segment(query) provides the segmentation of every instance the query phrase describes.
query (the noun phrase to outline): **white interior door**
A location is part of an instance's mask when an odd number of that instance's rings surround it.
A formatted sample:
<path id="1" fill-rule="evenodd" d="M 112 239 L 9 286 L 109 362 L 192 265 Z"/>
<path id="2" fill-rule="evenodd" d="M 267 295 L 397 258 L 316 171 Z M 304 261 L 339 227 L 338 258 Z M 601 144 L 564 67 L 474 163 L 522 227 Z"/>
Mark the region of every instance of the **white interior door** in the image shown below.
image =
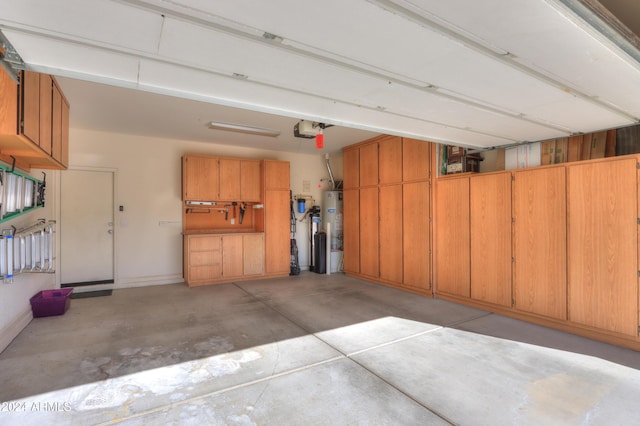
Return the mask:
<path id="1" fill-rule="evenodd" d="M 114 276 L 113 260 L 114 256 L 113 226 L 114 218 L 113 193 L 114 173 L 109 171 L 66 170 L 61 173 L 61 210 L 60 241 L 61 247 L 60 260 L 61 284 L 100 282 L 113 280 Z"/>

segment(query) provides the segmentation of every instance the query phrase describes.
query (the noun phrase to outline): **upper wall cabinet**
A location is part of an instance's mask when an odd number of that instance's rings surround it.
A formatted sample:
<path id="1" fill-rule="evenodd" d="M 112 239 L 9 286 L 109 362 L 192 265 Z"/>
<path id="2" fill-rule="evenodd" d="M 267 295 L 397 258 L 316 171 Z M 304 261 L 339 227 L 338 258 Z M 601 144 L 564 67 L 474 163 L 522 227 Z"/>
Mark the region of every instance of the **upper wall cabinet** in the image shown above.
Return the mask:
<path id="1" fill-rule="evenodd" d="M 3 95 L 0 99 L 0 159 L 10 163 L 15 160 L 16 166 L 28 170 L 33 167 L 47 169 L 66 169 L 68 161 L 69 123 L 69 104 L 60 90 L 54 78 L 47 75 L 24 71 L 20 75 L 20 84 L 13 81 L 5 70 L 0 69 L 0 91 Z"/>
<path id="2" fill-rule="evenodd" d="M 183 201 L 210 201 L 217 200 L 219 195 L 219 159 L 216 157 L 192 155 L 191 154 L 183 156 Z"/>
<path id="3" fill-rule="evenodd" d="M 261 160 L 247 160 L 231 158 L 222 158 L 204 155 L 188 154 L 183 157 L 183 201 L 230 201 L 261 202 Z"/>

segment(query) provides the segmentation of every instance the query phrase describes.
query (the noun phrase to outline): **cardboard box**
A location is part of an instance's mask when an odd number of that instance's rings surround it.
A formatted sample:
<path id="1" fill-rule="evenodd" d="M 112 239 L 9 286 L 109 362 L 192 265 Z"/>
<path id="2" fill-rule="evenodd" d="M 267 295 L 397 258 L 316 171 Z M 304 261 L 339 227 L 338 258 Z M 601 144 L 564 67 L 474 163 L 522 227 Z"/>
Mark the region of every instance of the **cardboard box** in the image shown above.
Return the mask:
<path id="1" fill-rule="evenodd" d="M 541 142 L 541 165 L 548 165 L 554 163 L 555 152 L 556 140 L 552 139 L 553 140 L 549 140 Z"/>
<path id="2" fill-rule="evenodd" d="M 568 142 L 568 138 L 560 138 L 541 142 L 541 165 L 546 165 L 563 163 L 567 161 Z"/>
<path id="3" fill-rule="evenodd" d="M 578 136 L 573 136 L 568 139 L 567 160 L 569 162 L 580 161 L 583 147 L 583 135 L 576 135 Z"/>
<path id="4" fill-rule="evenodd" d="M 448 146 L 447 149 L 448 149 L 447 153 L 448 159 L 458 159 L 463 157 L 466 153 L 466 149 L 461 147 L 455 146 Z"/>
<path id="5" fill-rule="evenodd" d="M 462 158 L 456 161 L 454 160 L 449 160 L 447 167 L 447 174 L 450 174 L 466 172 L 479 172 L 481 157 L 477 155 L 467 155 L 464 163 Z"/>
<path id="6" fill-rule="evenodd" d="M 568 154 L 568 138 L 559 138 L 555 140 L 554 164 L 564 163 L 567 162 Z"/>
<path id="7" fill-rule="evenodd" d="M 605 148 L 605 157 L 612 157 L 616 155 L 616 129 L 612 129 L 607 131 L 606 143 Z"/>
<path id="8" fill-rule="evenodd" d="M 588 145 L 588 151 L 589 156 L 586 158 L 581 158 L 585 160 L 588 159 L 604 158 L 607 138 L 607 131 L 598 132 L 584 135 L 584 146 Z M 586 157 L 586 153 L 583 151 L 583 157 Z"/>

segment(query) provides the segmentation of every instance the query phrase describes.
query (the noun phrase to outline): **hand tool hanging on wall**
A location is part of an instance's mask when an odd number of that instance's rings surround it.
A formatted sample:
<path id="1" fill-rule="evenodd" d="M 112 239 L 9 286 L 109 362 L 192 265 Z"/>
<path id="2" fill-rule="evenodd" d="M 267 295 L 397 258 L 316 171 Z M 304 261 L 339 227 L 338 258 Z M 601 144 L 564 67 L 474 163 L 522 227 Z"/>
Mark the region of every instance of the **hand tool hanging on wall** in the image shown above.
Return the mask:
<path id="1" fill-rule="evenodd" d="M 229 207 L 231 207 L 231 204 L 226 204 L 224 205 L 225 209 L 225 221 L 228 220 Z"/>
<path id="2" fill-rule="evenodd" d="M 237 216 L 237 207 L 238 203 L 234 201 L 233 203 L 232 201 L 233 211 L 233 215 L 232 217 L 234 220 Z"/>
<path id="3" fill-rule="evenodd" d="M 240 212 L 239 223 L 242 224 L 243 222 L 244 217 L 247 204 L 243 202 L 243 203 L 240 204 Z"/>

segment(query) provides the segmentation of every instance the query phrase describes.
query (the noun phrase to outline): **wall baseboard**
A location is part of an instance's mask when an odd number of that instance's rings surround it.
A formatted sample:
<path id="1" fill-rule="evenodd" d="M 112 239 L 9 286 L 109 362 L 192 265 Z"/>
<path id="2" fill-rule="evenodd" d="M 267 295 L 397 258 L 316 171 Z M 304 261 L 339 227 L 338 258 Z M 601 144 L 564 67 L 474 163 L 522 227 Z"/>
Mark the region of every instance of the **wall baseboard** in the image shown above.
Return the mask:
<path id="1" fill-rule="evenodd" d="M 183 275 L 163 275 L 161 276 L 150 276 L 134 277 L 123 279 L 116 279 L 116 283 L 113 287 L 114 290 L 150 286 L 184 283 Z"/>
<path id="2" fill-rule="evenodd" d="M 0 353 L 6 349 L 9 345 L 32 320 L 33 316 L 31 309 L 29 308 L 20 315 L 12 322 L 2 329 L 0 331 Z"/>

